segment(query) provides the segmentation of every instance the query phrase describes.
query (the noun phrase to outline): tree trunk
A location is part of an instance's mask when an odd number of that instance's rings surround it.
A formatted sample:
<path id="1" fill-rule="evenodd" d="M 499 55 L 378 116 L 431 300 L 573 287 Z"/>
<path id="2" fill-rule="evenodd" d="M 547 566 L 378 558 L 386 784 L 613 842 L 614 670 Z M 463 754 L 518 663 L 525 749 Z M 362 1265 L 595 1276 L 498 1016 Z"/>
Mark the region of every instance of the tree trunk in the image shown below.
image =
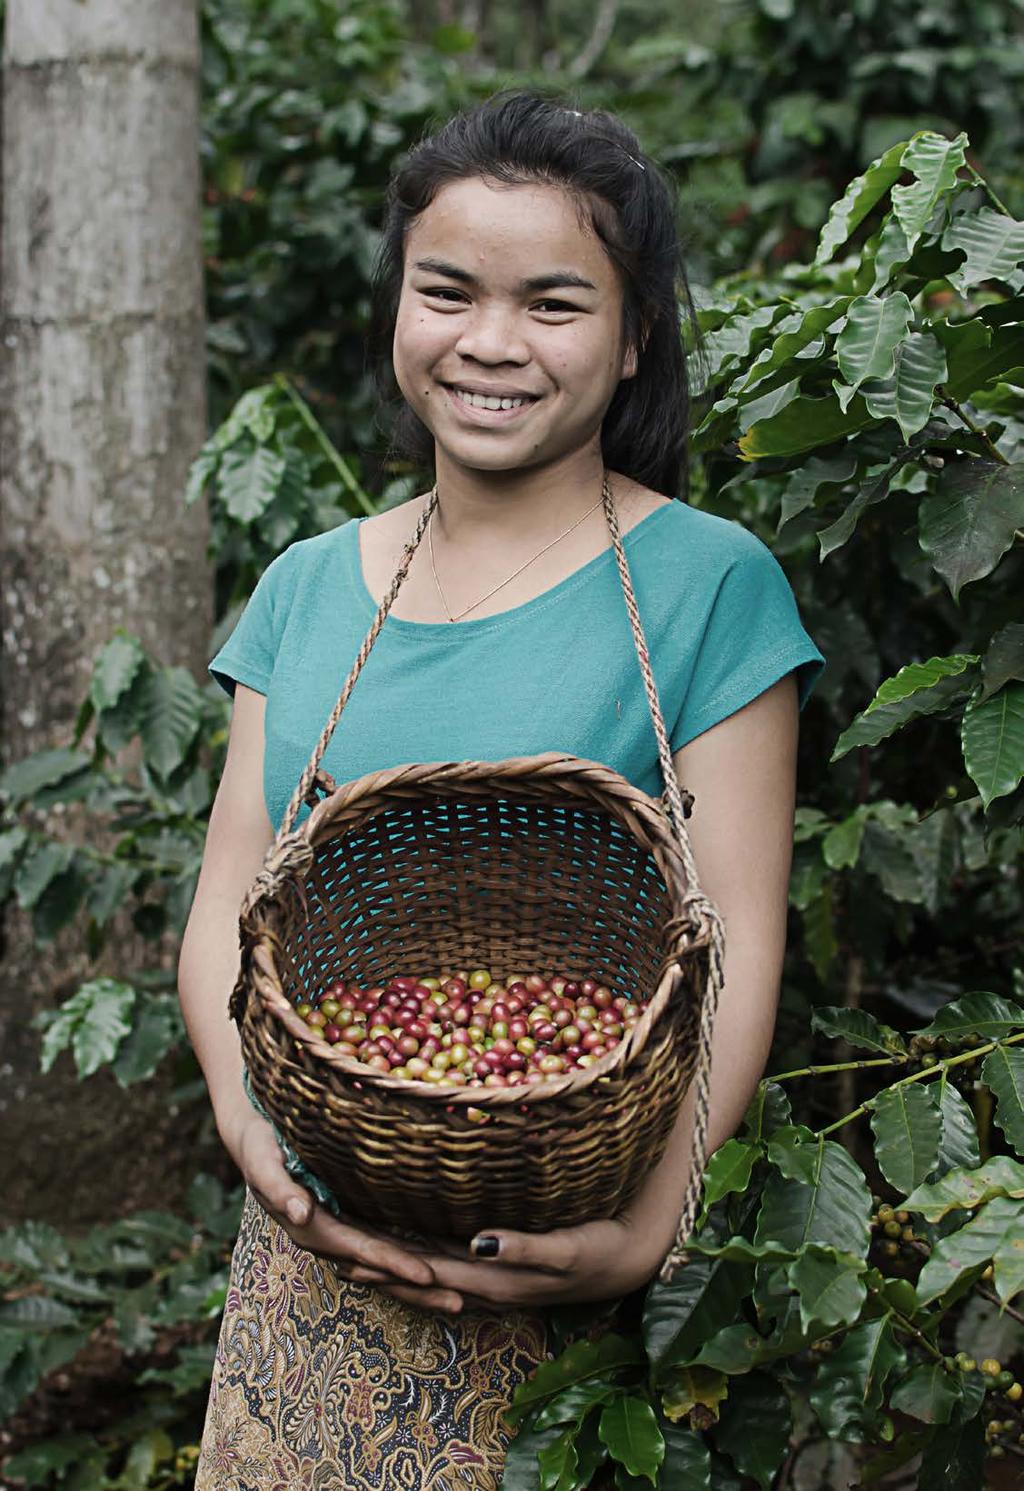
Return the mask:
<path id="1" fill-rule="evenodd" d="M 8 0 L 4 88 L 3 344 L 5 349 L 2 511 L 7 615 L 3 658 L 5 755 L 10 759 L 50 743 L 69 726 L 85 690 L 93 655 L 118 624 L 133 629 L 162 661 L 204 667 L 211 620 L 205 525 L 199 507 L 186 511 L 181 499 L 188 466 L 205 434 L 203 320 L 198 133 L 198 26 L 195 0 L 87 0 Z"/>
<path id="2" fill-rule="evenodd" d="M 3 84 L 3 271 L 0 388 L 2 591 L 5 610 L 0 664 L 2 752 L 7 763 L 39 749 L 68 743 L 96 653 L 118 625 L 136 633 L 158 662 L 184 664 L 201 676 L 207 659 L 212 591 L 206 556 L 207 520 L 201 507 L 186 509 L 181 498 L 190 461 L 205 436 L 205 356 L 200 222 L 198 0 L 7 0 Z M 8 1068 L 0 1093 L 0 1116 L 13 1139 L 0 1162 L 0 1190 L 8 1215 L 26 1162 L 17 1134 L 30 1135 L 34 1166 L 57 1173 L 68 1145 L 68 1077 L 38 1077 L 38 1038 L 26 1029 L 31 1006 L 72 991 L 86 967 L 79 936 L 59 939 L 44 960 L 32 947 L 24 917 L 8 915 L 0 997 L 0 1035 Z M 115 1193 L 129 1107 L 134 1122 L 148 1098 L 95 1078 L 105 1111 L 85 1170 L 93 1185 L 109 1174 Z M 62 1120 L 50 1154 L 45 1118 L 56 1109 Z"/>

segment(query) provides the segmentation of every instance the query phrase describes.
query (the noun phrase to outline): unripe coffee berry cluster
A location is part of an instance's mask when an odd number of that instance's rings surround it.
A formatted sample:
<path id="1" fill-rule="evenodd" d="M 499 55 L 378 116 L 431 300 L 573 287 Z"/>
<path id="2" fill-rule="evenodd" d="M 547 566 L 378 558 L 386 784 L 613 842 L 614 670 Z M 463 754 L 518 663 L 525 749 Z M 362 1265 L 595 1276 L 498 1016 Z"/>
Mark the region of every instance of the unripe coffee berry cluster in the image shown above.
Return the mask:
<path id="1" fill-rule="evenodd" d="M 480 968 L 436 976 L 397 975 L 383 984 L 363 989 L 351 981 L 335 980 L 314 998 L 295 1007 L 312 1031 L 339 1051 L 380 1072 L 442 1086 L 520 1086 L 593 1065 L 622 1039 L 648 1002 L 618 993 L 592 976 L 577 981 L 564 976 L 516 972 L 498 980 L 489 969 Z"/>

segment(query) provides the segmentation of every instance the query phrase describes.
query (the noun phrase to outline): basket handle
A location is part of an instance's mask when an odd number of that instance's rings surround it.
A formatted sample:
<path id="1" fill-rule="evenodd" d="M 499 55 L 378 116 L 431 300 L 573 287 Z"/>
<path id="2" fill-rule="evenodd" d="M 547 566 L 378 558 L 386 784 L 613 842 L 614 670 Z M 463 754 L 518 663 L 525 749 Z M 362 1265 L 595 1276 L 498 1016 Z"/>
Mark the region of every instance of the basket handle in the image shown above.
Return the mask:
<path id="1" fill-rule="evenodd" d="M 720 914 L 701 888 L 685 822 L 686 810 L 676 774 L 643 628 L 622 541 L 614 498 L 606 471 L 603 482 L 604 511 L 612 537 L 620 577 L 656 737 L 668 814 L 686 871 L 687 887 L 683 902 L 695 930 L 692 943 L 708 945 L 708 978 L 701 1003 L 697 1057 L 694 1073 L 695 1104 L 690 1169 L 676 1239 L 660 1269 L 659 1278 L 668 1283 L 677 1267 L 687 1260 L 685 1246 L 695 1224 L 699 1208 L 707 1149 L 711 1047 L 714 1022 L 723 981 L 724 932 Z M 322 758 L 362 668 L 407 575 L 409 566 L 439 500 L 435 483 L 399 563 L 399 567 L 370 627 L 335 705 L 290 800 L 275 839 L 275 851 L 290 837 L 302 802 L 315 801 L 316 782 Z"/>

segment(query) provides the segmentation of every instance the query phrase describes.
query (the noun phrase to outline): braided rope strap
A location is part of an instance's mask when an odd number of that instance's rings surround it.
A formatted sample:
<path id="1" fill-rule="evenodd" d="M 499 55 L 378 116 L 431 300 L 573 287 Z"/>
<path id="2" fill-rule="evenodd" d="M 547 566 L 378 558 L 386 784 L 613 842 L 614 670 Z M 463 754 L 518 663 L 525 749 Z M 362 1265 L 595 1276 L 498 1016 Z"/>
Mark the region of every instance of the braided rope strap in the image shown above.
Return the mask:
<path id="1" fill-rule="evenodd" d="M 659 1270 L 659 1281 L 670 1284 L 676 1268 L 687 1261 L 686 1245 L 695 1225 L 701 1199 L 709 1128 L 710 1080 L 713 1029 L 724 978 L 724 930 L 719 912 L 700 887 L 697 870 L 685 822 L 685 813 L 635 595 L 622 543 L 615 505 L 606 475 L 604 485 L 605 512 L 612 537 L 629 618 L 656 735 L 670 818 L 686 871 L 688 888 L 682 902 L 689 910 L 700 940 L 707 940 L 709 956 L 708 982 L 702 998 L 698 1034 L 698 1051 L 694 1077 L 695 1102 L 690 1167 L 676 1239 Z"/>

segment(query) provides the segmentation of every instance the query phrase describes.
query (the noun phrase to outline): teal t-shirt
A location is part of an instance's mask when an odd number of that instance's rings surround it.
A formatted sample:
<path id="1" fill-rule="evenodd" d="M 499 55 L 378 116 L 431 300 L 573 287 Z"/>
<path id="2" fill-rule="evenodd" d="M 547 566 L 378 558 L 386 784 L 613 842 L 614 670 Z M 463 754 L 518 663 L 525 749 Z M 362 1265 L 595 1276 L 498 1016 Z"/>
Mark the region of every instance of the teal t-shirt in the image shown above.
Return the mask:
<path id="1" fill-rule="evenodd" d="M 555 750 L 602 762 L 654 797 L 664 790 L 656 742 L 613 549 L 609 548 L 543 594 L 496 615 L 450 624 L 386 618 L 321 763 L 339 784 L 372 771 L 410 762 L 501 759 Z M 769 549 L 744 527 L 674 500 L 635 524 L 623 540 L 673 752 L 740 708 L 794 669 L 802 708 L 826 661 L 804 629 L 788 579 Z M 239 681 L 266 696 L 264 786 L 268 814 L 275 831 L 377 611 L 361 571 L 358 519 L 290 546 L 265 570 L 232 634 L 208 667 L 228 694 Z"/>

